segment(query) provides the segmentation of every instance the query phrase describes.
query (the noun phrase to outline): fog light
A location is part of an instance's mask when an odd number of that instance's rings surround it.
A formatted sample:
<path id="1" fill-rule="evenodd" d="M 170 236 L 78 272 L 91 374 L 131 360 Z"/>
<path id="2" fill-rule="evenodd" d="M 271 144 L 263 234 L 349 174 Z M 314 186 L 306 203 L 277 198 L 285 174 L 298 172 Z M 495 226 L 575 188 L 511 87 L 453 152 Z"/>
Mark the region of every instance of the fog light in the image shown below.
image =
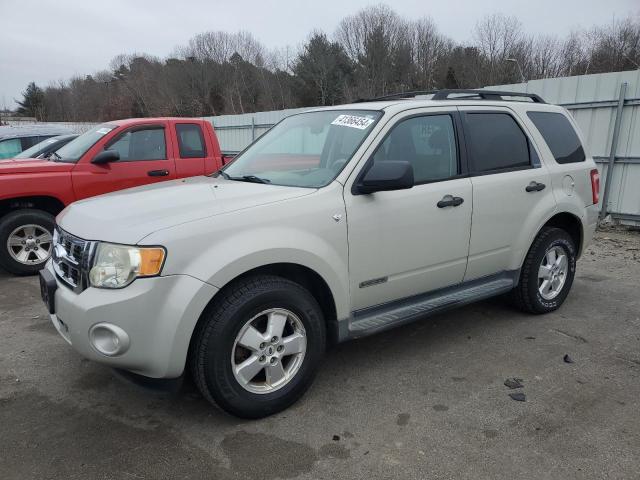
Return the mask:
<path id="1" fill-rule="evenodd" d="M 107 356 L 116 356 L 125 353 L 129 347 L 129 336 L 123 329 L 115 325 L 104 323 L 100 323 L 95 325 L 90 329 L 89 334 L 90 342 L 93 348 L 101 354 Z"/>

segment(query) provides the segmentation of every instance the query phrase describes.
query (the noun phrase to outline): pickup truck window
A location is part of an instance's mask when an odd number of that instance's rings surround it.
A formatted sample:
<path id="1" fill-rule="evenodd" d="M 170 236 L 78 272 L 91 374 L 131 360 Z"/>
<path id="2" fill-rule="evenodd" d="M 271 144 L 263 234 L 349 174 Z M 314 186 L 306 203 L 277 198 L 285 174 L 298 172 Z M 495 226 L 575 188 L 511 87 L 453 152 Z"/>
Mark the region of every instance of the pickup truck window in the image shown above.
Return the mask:
<path id="1" fill-rule="evenodd" d="M 181 158 L 199 158 L 206 157 L 206 149 L 201 128 L 198 124 L 176 124 L 176 130 L 178 138 L 179 150 Z"/>
<path id="2" fill-rule="evenodd" d="M 164 128 L 159 126 L 154 126 L 147 128 L 138 128 L 126 131 L 119 135 L 115 140 L 110 142 L 105 148 L 106 149 L 119 151 L 120 156 L 120 161 L 130 161 L 161 160 L 166 159 L 166 149 Z"/>
<path id="3" fill-rule="evenodd" d="M 61 161 L 75 163 L 96 143 L 109 132 L 116 128 L 116 125 L 106 124 L 101 124 L 87 131 L 56 151 L 56 157 Z"/>
<path id="4" fill-rule="evenodd" d="M 293 115 L 280 122 L 251 145 L 223 170 L 226 178 L 243 181 L 258 181 L 277 185 L 318 188 L 327 185 L 338 175 L 373 128 L 382 115 L 381 111 L 365 110 L 326 110 Z"/>
<path id="5" fill-rule="evenodd" d="M 411 163 L 414 171 L 414 179 L 416 184 L 448 179 L 458 174 L 458 168 L 456 140 L 452 117 L 446 114 L 442 115 L 429 115 L 409 118 L 397 124 L 376 151 L 374 155 L 374 161 L 396 160 L 407 161 Z"/>

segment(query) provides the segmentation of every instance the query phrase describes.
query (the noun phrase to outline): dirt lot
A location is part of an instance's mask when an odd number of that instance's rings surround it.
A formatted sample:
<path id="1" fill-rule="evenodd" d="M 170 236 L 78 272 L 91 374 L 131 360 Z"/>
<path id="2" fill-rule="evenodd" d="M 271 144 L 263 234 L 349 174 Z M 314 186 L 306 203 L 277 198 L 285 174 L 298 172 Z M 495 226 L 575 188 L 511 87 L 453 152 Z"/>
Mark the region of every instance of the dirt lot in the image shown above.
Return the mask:
<path id="1" fill-rule="evenodd" d="M 1 479 L 58 478 L 243 478 L 394 478 L 413 479 L 556 478 L 631 479 L 640 476 L 640 233 L 608 229 L 597 234 L 597 240 L 579 262 L 577 279 L 565 305 L 553 315 L 534 317 L 518 313 L 499 300 L 484 302 L 424 320 L 397 330 L 339 346 L 329 352 L 317 382 L 301 402 L 281 414 L 259 421 L 240 421 L 211 408 L 190 385 L 173 395 L 150 392 L 120 380 L 107 368 L 83 360 L 57 335 L 41 304 L 35 278 L 0 277 L 0 475 Z M 502 382 L 511 377 L 521 378 L 525 388 L 510 391 Z M 508 396 L 516 391 L 526 393 L 526 402 L 516 402 Z M 562 361 L 567 353 L 574 363 Z"/>

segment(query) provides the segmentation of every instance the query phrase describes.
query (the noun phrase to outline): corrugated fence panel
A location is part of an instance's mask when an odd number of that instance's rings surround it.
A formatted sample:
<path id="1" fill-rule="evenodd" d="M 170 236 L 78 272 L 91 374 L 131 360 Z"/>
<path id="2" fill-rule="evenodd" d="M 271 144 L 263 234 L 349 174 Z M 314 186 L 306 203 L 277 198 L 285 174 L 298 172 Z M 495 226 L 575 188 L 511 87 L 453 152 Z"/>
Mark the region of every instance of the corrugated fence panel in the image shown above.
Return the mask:
<path id="1" fill-rule="evenodd" d="M 613 139 L 618 100 L 622 82 L 627 84 L 619 134 L 615 152 L 616 161 L 614 167 L 610 188 L 607 211 L 623 223 L 640 225 L 640 70 L 587 75 L 530 81 L 524 84 L 515 84 L 486 87 L 497 90 L 511 90 L 538 94 L 548 102 L 563 105 L 572 113 L 587 140 L 586 148 L 596 160 L 601 173 L 601 184 L 604 188 L 608 171 L 607 165 Z"/>
<path id="2" fill-rule="evenodd" d="M 299 108 L 297 109 L 289 109 L 277 111 L 259 112 L 244 114 L 226 115 L 204 118 L 213 124 L 221 146 L 223 151 L 233 153 L 241 151 L 254 140 L 258 138 L 267 131 L 273 125 L 290 115 L 310 110 L 310 108 Z"/>

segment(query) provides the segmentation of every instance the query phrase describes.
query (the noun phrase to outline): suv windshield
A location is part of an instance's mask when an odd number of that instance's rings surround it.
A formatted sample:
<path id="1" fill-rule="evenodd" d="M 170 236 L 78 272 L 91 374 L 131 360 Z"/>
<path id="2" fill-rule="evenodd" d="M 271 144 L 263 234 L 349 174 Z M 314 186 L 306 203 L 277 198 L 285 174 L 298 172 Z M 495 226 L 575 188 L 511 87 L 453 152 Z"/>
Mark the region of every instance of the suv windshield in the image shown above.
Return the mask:
<path id="1" fill-rule="evenodd" d="M 251 145 L 223 170 L 222 175 L 233 180 L 256 182 L 288 186 L 319 188 L 328 184 L 337 176 L 370 132 L 381 116 L 383 112 L 367 110 L 327 110 L 293 115 L 280 122 Z"/>
<path id="2" fill-rule="evenodd" d="M 89 130 L 68 143 L 56 151 L 56 156 L 60 161 L 71 162 L 75 163 L 83 156 L 85 152 L 89 150 L 93 145 L 105 135 L 117 127 L 116 125 L 108 124 L 101 124 Z"/>

